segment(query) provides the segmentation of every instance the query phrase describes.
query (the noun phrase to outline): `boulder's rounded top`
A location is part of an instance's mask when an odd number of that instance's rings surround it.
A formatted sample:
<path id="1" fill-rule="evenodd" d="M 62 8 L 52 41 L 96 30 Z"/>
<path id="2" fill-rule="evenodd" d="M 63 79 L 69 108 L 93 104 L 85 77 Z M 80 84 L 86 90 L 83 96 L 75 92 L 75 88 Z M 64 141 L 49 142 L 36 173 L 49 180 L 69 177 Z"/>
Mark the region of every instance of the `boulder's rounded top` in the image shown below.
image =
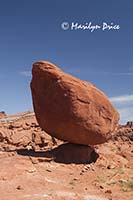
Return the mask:
<path id="1" fill-rule="evenodd" d="M 47 61 L 39 61 L 34 63 L 33 64 L 33 70 L 40 70 L 45 71 L 52 70 L 56 70 L 60 71 L 60 69 L 55 65 Z"/>
<path id="2" fill-rule="evenodd" d="M 41 77 L 39 76 L 45 76 L 43 75 L 48 76 L 46 75 L 51 74 L 53 77 L 53 75 L 55 76 L 61 73 L 62 71 L 55 65 L 47 61 L 39 61 L 34 63 L 33 62 L 32 72 L 33 76 L 37 76 Z"/>

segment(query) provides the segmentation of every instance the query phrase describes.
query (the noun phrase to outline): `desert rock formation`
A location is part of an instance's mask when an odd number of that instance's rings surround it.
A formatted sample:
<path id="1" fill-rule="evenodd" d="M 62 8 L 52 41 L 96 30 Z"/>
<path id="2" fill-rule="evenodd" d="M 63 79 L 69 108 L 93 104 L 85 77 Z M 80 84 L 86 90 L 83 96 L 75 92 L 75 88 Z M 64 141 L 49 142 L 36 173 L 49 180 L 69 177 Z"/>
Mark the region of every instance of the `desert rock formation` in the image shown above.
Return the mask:
<path id="1" fill-rule="evenodd" d="M 0 118 L 2 118 L 6 116 L 5 112 L 3 111 L 1 111 L 0 114 Z"/>
<path id="2" fill-rule="evenodd" d="M 119 115 L 111 104 L 106 95 L 92 84 L 81 80 L 61 71 L 60 69 L 51 63 L 43 61 L 41 61 L 33 64 L 32 74 L 33 76 L 31 83 L 31 88 L 34 108 L 37 120 L 41 128 L 51 135 L 62 140 L 77 144 L 92 145 L 103 143 L 105 142 L 118 125 Z"/>

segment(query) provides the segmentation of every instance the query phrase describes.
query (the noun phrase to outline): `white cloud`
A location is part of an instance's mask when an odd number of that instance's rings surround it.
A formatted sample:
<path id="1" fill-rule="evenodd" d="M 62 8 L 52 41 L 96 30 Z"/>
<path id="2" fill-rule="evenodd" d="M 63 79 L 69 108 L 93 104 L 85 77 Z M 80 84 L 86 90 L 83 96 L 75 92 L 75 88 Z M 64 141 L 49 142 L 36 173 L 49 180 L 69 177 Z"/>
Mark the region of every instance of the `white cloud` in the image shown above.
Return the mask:
<path id="1" fill-rule="evenodd" d="M 133 107 L 126 107 L 128 108 L 125 107 L 123 108 L 118 108 L 118 111 L 120 115 L 120 123 L 123 124 L 124 124 L 128 121 L 133 121 Z"/>
<path id="2" fill-rule="evenodd" d="M 19 72 L 20 75 L 28 77 L 31 77 L 31 71 L 23 71 Z"/>
<path id="3" fill-rule="evenodd" d="M 133 71 L 132 73 L 133 69 L 131 70 L 129 71 L 131 72 L 98 72 L 97 74 L 109 75 L 114 76 L 133 76 Z"/>
<path id="4" fill-rule="evenodd" d="M 129 70 L 125 72 L 113 72 L 102 70 L 102 68 L 99 70 L 95 69 L 95 67 L 86 68 L 86 67 L 81 68 L 79 67 L 72 68 L 68 67 L 67 69 L 67 67 L 63 67 L 62 70 L 68 73 L 74 74 L 77 75 L 77 74 L 80 75 L 85 75 L 87 74 L 92 75 L 90 74 L 95 75 L 95 74 L 97 75 L 112 76 L 133 76 L 133 67 L 129 68 Z"/>
<path id="5" fill-rule="evenodd" d="M 128 121 L 133 120 L 133 94 L 129 95 L 126 95 L 111 97 L 110 100 L 114 106 L 115 106 L 118 111 L 120 115 L 120 122 L 121 124 L 125 124 Z"/>
<path id="6" fill-rule="evenodd" d="M 123 76 L 133 76 L 133 72 L 122 72 L 118 73 L 112 73 L 112 75 Z"/>
<path id="7" fill-rule="evenodd" d="M 133 94 L 129 95 L 125 95 L 112 97 L 111 96 L 110 101 L 113 103 L 120 103 L 118 104 L 123 103 L 127 103 L 125 104 L 129 103 L 133 103 Z"/>

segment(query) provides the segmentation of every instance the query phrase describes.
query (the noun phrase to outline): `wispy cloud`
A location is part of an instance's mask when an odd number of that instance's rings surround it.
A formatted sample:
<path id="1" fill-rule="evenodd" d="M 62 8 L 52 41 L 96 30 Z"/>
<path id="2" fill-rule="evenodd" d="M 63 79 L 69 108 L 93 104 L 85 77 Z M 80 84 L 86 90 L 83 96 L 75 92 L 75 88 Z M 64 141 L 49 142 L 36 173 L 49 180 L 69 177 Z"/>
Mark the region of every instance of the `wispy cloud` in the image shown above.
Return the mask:
<path id="1" fill-rule="evenodd" d="M 120 115 L 120 123 L 124 124 L 128 121 L 133 121 L 133 107 L 125 107 L 123 108 L 118 108 L 118 111 Z"/>
<path id="2" fill-rule="evenodd" d="M 112 103 L 127 103 L 125 104 L 132 102 L 133 104 L 133 94 L 129 95 L 125 95 L 112 97 L 110 99 Z"/>
<path id="3" fill-rule="evenodd" d="M 20 71 L 19 74 L 23 76 L 30 77 L 31 77 L 31 71 L 27 71 L 29 70 L 25 71 L 27 70 L 23 71 Z"/>
<path id="4" fill-rule="evenodd" d="M 101 65 L 99 69 L 98 69 L 94 66 L 86 67 L 82 66 L 84 67 L 63 67 L 62 70 L 68 73 L 70 73 L 74 75 L 85 75 L 87 74 L 92 75 L 107 76 L 133 76 L 133 67 L 128 68 L 126 71 L 117 71 L 119 72 L 108 71 L 104 70 L 102 66 Z"/>
<path id="5" fill-rule="evenodd" d="M 133 76 L 133 72 L 122 72 L 118 73 L 111 73 L 111 75 L 122 76 Z"/>
<path id="6" fill-rule="evenodd" d="M 127 121 L 132 120 L 133 120 L 133 94 L 129 95 L 124 95 L 112 97 L 111 96 L 110 100 L 114 106 L 115 106 L 118 111 L 120 115 L 120 122 L 121 124 L 125 124 Z"/>
<path id="7" fill-rule="evenodd" d="M 133 71 L 133 65 L 132 68 L 131 66 L 129 70 L 132 71 Z"/>
<path id="8" fill-rule="evenodd" d="M 84 69 L 84 70 L 80 68 L 72 68 L 71 69 L 67 69 L 63 70 L 67 72 L 68 73 L 83 75 L 88 74 L 94 75 L 98 75 L 102 76 L 100 75 L 107 76 L 133 76 L 133 70 L 128 72 L 115 72 L 101 71 L 103 70 L 99 71 L 94 71 L 90 69 Z"/>
<path id="9" fill-rule="evenodd" d="M 106 75 L 117 76 L 133 76 L 133 72 L 95 72 L 98 74 Z"/>
<path id="10" fill-rule="evenodd" d="M 103 75 L 107 75 L 111 76 L 109 75 L 114 76 L 133 76 L 133 72 L 108 72 L 104 71 L 106 72 L 96 72 L 96 74 L 97 74 L 101 75 L 99 74 Z"/>

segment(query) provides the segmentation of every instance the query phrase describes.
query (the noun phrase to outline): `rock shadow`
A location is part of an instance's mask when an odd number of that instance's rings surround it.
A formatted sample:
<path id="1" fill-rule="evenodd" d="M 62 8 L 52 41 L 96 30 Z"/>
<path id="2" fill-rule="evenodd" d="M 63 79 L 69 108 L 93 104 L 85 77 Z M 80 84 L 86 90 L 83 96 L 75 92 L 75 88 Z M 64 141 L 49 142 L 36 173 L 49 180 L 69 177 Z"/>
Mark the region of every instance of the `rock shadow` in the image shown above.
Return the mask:
<path id="1" fill-rule="evenodd" d="M 89 164 L 96 161 L 97 160 L 99 156 L 97 152 L 91 147 L 89 146 L 76 144 L 68 143 L 64 143 L 55 148 L 51 150 L 43 151 L 38 151 L 22 149 L 17 150 L 17 153 L 24 156 L 38 157 L 50 158 L 56 162 L 58 163 L 71 164 L 73 163 L 78 164 Z"/>

